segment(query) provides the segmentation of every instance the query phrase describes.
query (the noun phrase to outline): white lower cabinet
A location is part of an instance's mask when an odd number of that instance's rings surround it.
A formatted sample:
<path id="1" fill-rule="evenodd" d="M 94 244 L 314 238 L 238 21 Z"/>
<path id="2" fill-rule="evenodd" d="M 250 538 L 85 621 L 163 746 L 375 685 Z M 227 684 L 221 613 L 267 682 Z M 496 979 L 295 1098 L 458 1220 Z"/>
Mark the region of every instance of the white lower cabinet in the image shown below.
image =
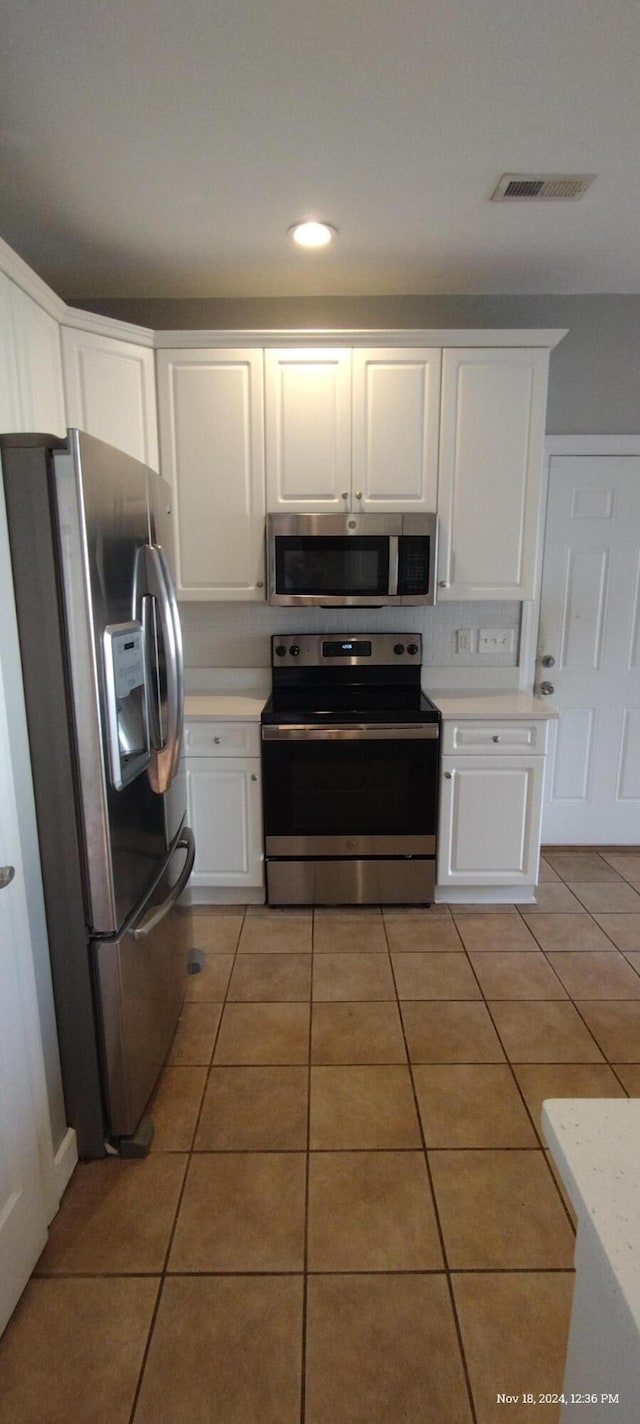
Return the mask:
<path id="1" fill-rule="evenodd" d="M 461 731 L 466 733 L 474 752 L 444 754 L 441 759 L 441 772 L 437 884 L 445 892 L 438 897 L 446 901 L 448 892 L 457 887 L 473 887 L 478 899 L 487 898 L 481 892 L 485 889 L 520 887 L 532 889 L 537 884 L 544 771 L 545 733 L 534 739 L 535 751 L 513 755 L 513 742 L 506 736 L 504 750 L 500 745 L 503 734 L 497 725 L 467 722 L 452 730 L 445 727 L 444 747 L 459 744 Z M 522 726 L 523 737 L 532 729 Z M 546 729 L 546 722 L 537 726 Z"/>
<path id="2" fill-rule="evenodd" d="M 230 898 L 241 899 L 240 890 L 259 891 L 264 885 L 264 869 L 261 782 L 261 764 L 259 756 L 229 756 L 234 739 L 229 732 L 229 724 L 218 734 L 215 722 L 193 724 L 190 737 L 185 738 L 187 753 L 184 764 L 186 772 L 188 816 L 196 840 L 196 859 L 190 883 L 192 900 L 224 899 L 224 894 L 207 892 L 236 891 Z M 199 752 L 208 742 L 211 754 L 204 755 Z M 237 722 L 239 740 L 244 725 Z M 261 898 L 254 893 L 247 895 L 249 899 Z M 189 741 L 196 754 L 189 754 Z M 205 727 L 209 735 L 202 735 Z"/>

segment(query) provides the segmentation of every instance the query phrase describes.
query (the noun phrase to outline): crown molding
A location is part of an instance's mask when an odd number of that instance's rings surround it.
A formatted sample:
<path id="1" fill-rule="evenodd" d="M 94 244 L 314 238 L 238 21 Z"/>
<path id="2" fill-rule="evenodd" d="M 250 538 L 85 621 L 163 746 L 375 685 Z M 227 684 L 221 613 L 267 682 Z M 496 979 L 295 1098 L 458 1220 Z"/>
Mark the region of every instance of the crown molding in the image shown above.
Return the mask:
<path id="1" fill-rule="evenodd" d="M 85 311 L 65 304 L 62 321 L 65 327 L 119 340 L 125 340 L 150 348 L 154 348 L 156 333 L 150 328 Z"/>
<path id="2" fill-rule="evenodd" d="M 67 310 L 66 304 L 4 240 L 0 238 L 0 270 L 32 298 L 53 317 L 60 322 L 64 321 Z"/>
<path id="3" fill-rule="evenodd" d="M 155 330 L 153 343 L 156 349 L 173 348 L 233 348 L 255 346 L 266 348 L 288 346 L 322 348 L 345 343 L 352 347 L 372 347 L 378 345 L 389 347 L 463 347 L 467 348 L 496 347 L 553 349 L 567 333 L 569 329 L 498 329 L 494 328 L 384 329 L 286 329 L 272 330 L 263 329 L 231 330 L 208 329 L 172 330 Z"/>

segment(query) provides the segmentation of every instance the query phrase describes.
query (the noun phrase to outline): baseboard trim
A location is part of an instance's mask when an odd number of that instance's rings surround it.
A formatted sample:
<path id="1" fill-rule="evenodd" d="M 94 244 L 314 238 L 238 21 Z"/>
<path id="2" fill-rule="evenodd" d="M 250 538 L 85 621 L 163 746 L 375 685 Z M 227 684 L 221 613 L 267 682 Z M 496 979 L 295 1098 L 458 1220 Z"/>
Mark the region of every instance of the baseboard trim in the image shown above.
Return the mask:
<path id="1" fill-rule="evenodd" d="M 62 1141 L 55 1154 L 54 1161 L 54 1177 L 57 1202 L 55 1210 L 57 1211 L 60 1202 L 78 1161 L 77 1139 L 75 1130 L 69 1126 Z"/>
<path id="2" fill-rule="evenodd" d="M 531 885 L 519 886 L 472 886 L 436 887 L 435 894 L 435 903 L 456 905 L 475 904 L 528 904 L 535 903 L 535 886 Z"/>

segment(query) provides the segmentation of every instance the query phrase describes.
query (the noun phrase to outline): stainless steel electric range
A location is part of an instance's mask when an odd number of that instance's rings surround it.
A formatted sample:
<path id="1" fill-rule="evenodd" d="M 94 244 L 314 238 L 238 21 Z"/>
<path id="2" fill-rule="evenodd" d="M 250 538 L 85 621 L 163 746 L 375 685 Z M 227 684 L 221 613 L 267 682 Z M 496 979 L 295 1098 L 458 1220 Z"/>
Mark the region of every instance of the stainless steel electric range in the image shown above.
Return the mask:
<path id="1" fill-rule="evenodd" d="M 271 905 L 314 904 L 429 903 L 434 899 L 440 714 L 421 690 L 422 647 L 420 634 L 276 635 L 272 640 L 272 694 L 262 715 L 262 742 L 267 898 Z"/>

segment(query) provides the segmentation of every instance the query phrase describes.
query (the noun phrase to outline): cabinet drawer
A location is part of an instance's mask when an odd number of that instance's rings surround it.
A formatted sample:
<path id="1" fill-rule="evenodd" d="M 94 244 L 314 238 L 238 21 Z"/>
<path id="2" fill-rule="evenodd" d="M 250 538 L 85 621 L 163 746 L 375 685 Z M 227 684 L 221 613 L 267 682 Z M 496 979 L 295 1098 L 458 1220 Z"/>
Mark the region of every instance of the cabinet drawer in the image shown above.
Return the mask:
<path id="1" fill-rule="evenodd" d="M 530 722 L 522 721 L 498 721 L 466 720 L 459 723 L 447 721 L 443 723 L 441 743 L 442 754 L 467 753 L 477 755 L 485 752 L 493 755 L 526 753 L 543 754 L 546 746 L 547 722 L 543 720 Z"/>
<path id="2" fill-rule="evenodd" d="M 252 722 L 222 722 L 212 721 L 185 722 L 184 739 L 184 755 L 192 757 L 204 756 L 215 757 L 259 757 L 261 748 L 260 739 L 260 724 Z"/>

